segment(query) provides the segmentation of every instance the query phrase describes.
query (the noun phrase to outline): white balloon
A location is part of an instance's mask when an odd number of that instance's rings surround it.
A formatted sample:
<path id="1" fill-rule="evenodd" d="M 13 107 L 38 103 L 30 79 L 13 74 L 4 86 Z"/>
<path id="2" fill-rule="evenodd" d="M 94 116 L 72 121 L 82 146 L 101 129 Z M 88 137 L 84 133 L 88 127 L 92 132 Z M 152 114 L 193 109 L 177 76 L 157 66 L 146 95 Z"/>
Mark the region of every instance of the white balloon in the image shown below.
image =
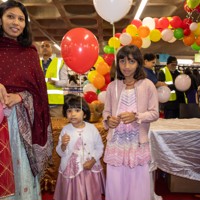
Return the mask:
<path id="1" fill-rule="evenodd" d="M 86 84 L 83 88 L 83 92 L 84 94 L 89 91 L 95 92 L 96 94 L 97 90 L 97 89 L 93 84 L 90 83 Z"/>
<path id="2" fill-rule="evenodd" d="M 93 3 L 96 10 L 99 15 L 105 20 L 111 23 L 112 24 L 122 19 L 129 11 L 131 7 L 132 3 L 133 0 L 93 0 Z"/>
<path id="3" fill-rule="evenodd" d="M 176 40 L 177 39 L 173 36 L 171 40 L 167 42 L 171 43 L 174 43 Z"/>
<path id="4" fill-rule="evenodd" d="M 181 74 L 177 76 L 175 80 L 175 85 L 176 89 L 183 92 L 188 90 L 190 88 L 191 84 L 191 79 L 188 75 L 184 74 Z"/>
<path id="5" fill-rule="evenodd" d="M 147 38 L 142 38 L 142 48 L 147 48 L 151 45 L 151 41 L 149 37 L 145 37 Z"/>
<path id="6" fill-rule="evenodd" d="M 151 30 L 155 29 L 155 22 L 153 18 L 149 17 L 145 17 L 142 21 L 142 25 L 145 26 L 149 27 L 150 31 Z"/>
<path id="7" fill-rule="evenodd" d="M 189 28 L 191 31 L 195 31 L 197 29 L 198 25 L 196 22 L 192 22 L 189 27 Z"/>
<path id="8" fill-rule="evenodd" d="M 160 86 L 162 87 L 158 87 L 157 90 L 158 96 L 158 100 L 160 103 L 164 103 L 168 101 L 170 97 L 171 91 L 169 88 L 170 87 L 164 86 Z"/>
<path id="9" fill-rule="evenodd" d="M 130 44 L 132 40 L 132 36 L 128 33 L 122 33 L 119 38 L 120 42 L 122 45 L 126 45 Z"/>
<path id="10" fill-rule="evenodd" d="M 162 38 L 164 41 L 170 41 L 173 37 L 174 35 L 172 30 L 167 28 L 165 29 L 161 32 Z"/>
<path id="11" fill-rule="evenodd" d="M 98 96 L 98 100 L 102 102 L 103 103 L 105 103 L 106 93 L 106 91 L 103 91 L 99 93 Z"/>

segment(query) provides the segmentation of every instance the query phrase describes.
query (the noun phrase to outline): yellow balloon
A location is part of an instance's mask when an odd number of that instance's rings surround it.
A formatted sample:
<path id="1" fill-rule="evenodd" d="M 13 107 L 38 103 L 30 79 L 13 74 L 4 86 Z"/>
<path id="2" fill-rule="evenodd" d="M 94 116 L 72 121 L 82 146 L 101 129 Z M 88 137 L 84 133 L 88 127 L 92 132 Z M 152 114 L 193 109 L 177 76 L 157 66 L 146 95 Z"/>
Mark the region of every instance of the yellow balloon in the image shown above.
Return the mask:
<path id="1" fill-rule="evenodd" d="M 195 36 L 199 36 L 200 34 L 200 23 L 197 23 L 197 29 L 193 32 Z"/>
<path id="2" fill-rule="evenodd" d="M 149 38 L 150 36 L 150 40 L 154 42 L 158 42 L 161 38 L 161 34 L 159 30 L 155 29 L 153 29 L 150 33 Z"/>
<path id="3" fill-rule="evenodd" d="M 108 44 L 110 47 L 114 47 L 116 49 L 120 47 L 120 42 L 119 38 L 115 37 L 111 37 L 108 42 Z"/>
<path id="4" fill-rule="evenodd" d="M 167 17 L 167 18 L 169 21 L 169 23 L 171 19 L 172 21 L 172 17 Z M 170 24 L 170 22 L 168 28 L 171 29 L 172 27 Z"/>
<path id="5" fill-rule="evenodd" d="M 89 82 L 92 83 L 95 78 L 95 76 L 99 73 L 95 70 L 89 72 L 87 77 L 88 77 Z"/>
<path id="6" fill-rule="evenodd" d="M 102 56 L 98 56 L 98 58 L 95 64 L 94 65 L 95 69 L 96 67 L 99 63 L 104 61 L 103 57 Z"/>
<path id="7" fill-rule="evenodd" d="M 138 30 L 136 26 L 132 24 L 131 24 L 127 26 L 126 29 L 126 33 L 128 33 L 132 36 L 136 36 L 136 35 L 138 32 Z"/>

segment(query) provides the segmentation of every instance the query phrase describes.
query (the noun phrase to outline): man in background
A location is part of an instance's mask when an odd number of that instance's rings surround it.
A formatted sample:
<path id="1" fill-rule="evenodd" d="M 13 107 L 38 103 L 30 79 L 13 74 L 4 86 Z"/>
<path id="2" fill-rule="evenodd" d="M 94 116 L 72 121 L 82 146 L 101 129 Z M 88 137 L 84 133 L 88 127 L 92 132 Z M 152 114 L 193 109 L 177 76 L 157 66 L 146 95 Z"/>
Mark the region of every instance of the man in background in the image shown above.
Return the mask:
<path id="1" fill-rule="evenodd" d="M 42 58 L 40 61 L 40 63 L 44 73 L 47 86 L 48 100 L 49 101 L 50 113 L 51 117 L 62 117 L 62 107 L 64 103 L 64 93 L 63 88 L 67 86 L 68 84 L 68 72 L 67 67 L 64 63 L 63 60 L 58 58 L 54 56 L 53 55 L 52 43 L 49 41 L 42 41 L 40 47 L 40 52 L 42 56 Z"/>
<path id="2" fill-rule="evenodd" d="M 170 88 L 171 92 L 170 98 L 168 102 L 162 104 L 162 108 L 164 111 L 164 118 L 179 118 L 179 107 L 180 103 L 185 103 L 185 98 L 184 93 L 177 90 L 174 83 L 177 76 L 181 74 L 180 73 L 176 68 L 178 63 L 177 62 L 177 58 L 172 56 L 169 56 L 167 60 L 167 64 L 165 67 L 161 68 L 158 74 L 158 80 L 166 83 L 169 88 Z"/>

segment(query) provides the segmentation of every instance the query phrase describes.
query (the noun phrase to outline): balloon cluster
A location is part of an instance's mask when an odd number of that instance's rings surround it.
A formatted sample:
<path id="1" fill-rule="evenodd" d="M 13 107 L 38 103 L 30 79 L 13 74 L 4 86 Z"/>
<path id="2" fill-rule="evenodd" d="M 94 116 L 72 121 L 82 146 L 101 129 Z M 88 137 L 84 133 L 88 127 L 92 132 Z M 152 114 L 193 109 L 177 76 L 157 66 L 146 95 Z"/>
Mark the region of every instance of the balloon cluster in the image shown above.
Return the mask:
<path id="1" fill-rule="evenodd" d="M 193 22 L 191 18 L 186 18 L 182 20 L 179 16 L 175 16 L 171 17 L 165 17 L 157 18 L 145 17 L 142 21 L 140 20 L 134 19 L 121 33 L 117 33 L 112 37 L 108 41 L 108 45 L 104 46 L 104 53 L 112 53 L 116 49 L 120 47 L 120 46 L 132 44 L 138 46 L 138 48 L 149 48 L 152 42 L 159 42 L 161 39 L 166 42 L 171 43 L 175 42 L 177 40 L 182 40 L 185 46 L 190 46 L 194 50 L 200 50 L 200 23 Z"/>
<path id="2" fill-rule="evenodd" d="M 109 58 L 109 56 L 112 56 L 112 54 L 104 54 L 104 56 L 98 56 L 98 58 L 94 66 L 95 69 L 89 72 L 87 78 L 88 78 L 88 82 L 83 88 L 84 97 L 87 102 L 90 103 L 97 100 L 103 103 L 105 103 L 106 90 L 107 86 L 110 82 L 110 72 L 111 66 L 110 68 L 109 62 L 113 61 L 114 57 Z"/>

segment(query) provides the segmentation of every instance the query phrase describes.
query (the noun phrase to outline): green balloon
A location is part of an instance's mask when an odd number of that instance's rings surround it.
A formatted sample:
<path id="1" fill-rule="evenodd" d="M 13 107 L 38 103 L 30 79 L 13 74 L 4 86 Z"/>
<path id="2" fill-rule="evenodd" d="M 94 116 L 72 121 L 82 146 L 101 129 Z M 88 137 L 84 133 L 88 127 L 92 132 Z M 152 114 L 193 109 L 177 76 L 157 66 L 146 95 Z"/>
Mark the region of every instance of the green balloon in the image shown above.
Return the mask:
<path id="1" fill-rule="evenodd" d="M 200 3 L 200 0 L 187 0 L 187 6 L 192 9 L 196 8 Z"/>
<path id="2" fill-rule="evenodd" d="M 199 46 L 195 43 L 194 42 L 191 46 L 192 49 L 196 51 L 199 51 L 200 50 L 200 46 Z"/>
<path id="3" fill-rule="evenodd" d="M 103 49 L 106 54 L 109 54 L 114 53 L 114 48 L 109 46 L 110 45 L 108 45 L 104 46 L 104 49 Z"/>
<path id="4" fill-rule="evenodd" d="M 178 28 L 174 30 L 174 37 L 177 39 L 181 39 L 184 35 L 183 29 L 182 28 Z"/>

